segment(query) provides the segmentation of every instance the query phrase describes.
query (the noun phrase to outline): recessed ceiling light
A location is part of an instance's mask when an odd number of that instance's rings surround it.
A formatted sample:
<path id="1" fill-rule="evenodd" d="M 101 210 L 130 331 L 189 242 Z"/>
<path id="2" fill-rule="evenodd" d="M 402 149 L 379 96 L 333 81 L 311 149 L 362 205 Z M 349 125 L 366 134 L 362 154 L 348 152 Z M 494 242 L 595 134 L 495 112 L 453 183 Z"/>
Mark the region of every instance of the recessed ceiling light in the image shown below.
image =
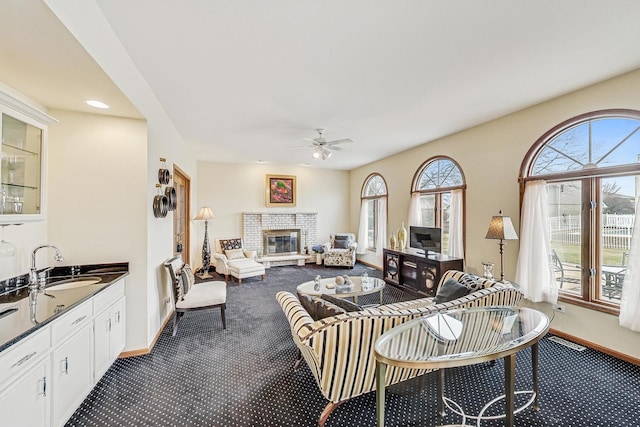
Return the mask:
<path id="1" fill-rule="evenodd" d="M 109 105 L 97 100 L 87 100 L 86 103 L 91 106 L 96 108 L 103 109 L 108 109 L 109 107 Z"/>

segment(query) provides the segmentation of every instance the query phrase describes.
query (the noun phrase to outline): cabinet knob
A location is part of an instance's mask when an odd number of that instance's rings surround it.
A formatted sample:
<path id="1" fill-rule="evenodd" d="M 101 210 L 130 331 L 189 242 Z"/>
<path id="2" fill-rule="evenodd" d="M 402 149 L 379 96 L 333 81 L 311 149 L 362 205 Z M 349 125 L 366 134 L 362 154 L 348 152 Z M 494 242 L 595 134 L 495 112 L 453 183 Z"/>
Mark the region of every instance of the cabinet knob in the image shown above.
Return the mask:
<path id="1" fill-rule="evenodd" d="M 46 397 L 46 386 L 47 388 L 46 380 L 46 376 L 39 380 L 40 386 L 40 390 L 41 390 L 38 394 L 39 396 Z"/>
<path id="2" fill-rule="evenodd" d="M 68 375 L 68 357 L 65 357 L 65 358 L 61 360 L 61 373 L 67 375 Z"/>

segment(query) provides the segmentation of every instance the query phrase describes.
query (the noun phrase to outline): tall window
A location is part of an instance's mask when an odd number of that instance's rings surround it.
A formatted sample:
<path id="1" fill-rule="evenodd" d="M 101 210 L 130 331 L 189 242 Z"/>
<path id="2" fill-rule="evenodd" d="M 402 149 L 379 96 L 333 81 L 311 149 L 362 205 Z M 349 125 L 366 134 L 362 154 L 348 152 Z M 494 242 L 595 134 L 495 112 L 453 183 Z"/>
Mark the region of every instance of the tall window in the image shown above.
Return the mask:
<path id="1" fill-rule="evenodd" d="M 418 196 L 418 205 L 410 217 L 409 225 L 419 225 L 431 227 L 437 227 L 442 229 L 442 252 L 447 253 L 449 248 L 451 219 L 450 210 L 452 199 L 452 191 L 459 189 L 464 193 L 465 183 L 463 174 L 458 164 L 450 158 L 442 156 L 437 156 L 426 161 L 416 173 L 412 187 L 412 199 Z"/>
<path id="2" fill-rule="evenodd" d="M 630 249 L 631 236 L 636 215 L 635 209 L 640 192 L 640 112 L 628 110 L 603 110 L 576 117 L 553 128 L 539 139 L 529 152 L 522 166 L 521 183 L 534 179 L 546 181 L 551 250 L 550 259 L 562 300 L 609 312 L 617 312 Z"/>
<path id="3" fill-rule="evenodd" d="M 382 248 L 386 239 L 386 225 L 387 211 L 386 207 L 387 187 L 385 182 L 381 175 L 377 174 L 372 174 L 366 179 L 362 189 L 361 200 L 362 208 L 363 212 L 361 216 L 361 228 L 360 235 L 364 230 L 366 237 L 366 241 L 362 242 L 362 236 L 358 236 L 361 243 L 367 250 L 376 251 Z"/>

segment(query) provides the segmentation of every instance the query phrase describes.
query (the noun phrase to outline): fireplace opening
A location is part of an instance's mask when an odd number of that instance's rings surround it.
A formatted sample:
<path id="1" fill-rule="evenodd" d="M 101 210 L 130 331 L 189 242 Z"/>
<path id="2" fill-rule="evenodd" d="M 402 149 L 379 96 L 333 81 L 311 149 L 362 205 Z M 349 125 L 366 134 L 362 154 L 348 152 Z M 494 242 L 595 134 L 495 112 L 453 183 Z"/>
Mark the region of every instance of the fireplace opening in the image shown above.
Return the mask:
<path id="1" fill-rule="evenodd" d="M 291 255 L 298 254 L 300 251 L 299 245 L 300 239 L 300 229 L 288 229 L 286 230 L 264 230 L 263 233 L 264 242 L 263 247 L 265 256 L 282 255 Z"/>

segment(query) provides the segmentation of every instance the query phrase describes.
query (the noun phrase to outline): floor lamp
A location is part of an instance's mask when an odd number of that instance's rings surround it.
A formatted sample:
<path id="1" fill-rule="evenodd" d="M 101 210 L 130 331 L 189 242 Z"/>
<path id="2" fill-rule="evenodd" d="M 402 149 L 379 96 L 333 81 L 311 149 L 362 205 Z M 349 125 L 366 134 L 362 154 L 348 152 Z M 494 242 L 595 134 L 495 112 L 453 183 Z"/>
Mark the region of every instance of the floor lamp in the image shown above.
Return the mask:
<path id="1" fill-rule="evenodd" d="M 510 217 L 508 216 L 504 216 L 502 210 L 500 210 L 498 215 L 492 217 L 487 234 L 486 233 L 485 239 L 492 239 L 499 240 L 500 266 L 500 282 L 504 282 L 504 269 L 503 264 L 504 244 L 503 240 L 517 240 L 518 238 Z"/>
<path id="2" fill-rule="evenodd" d="M 215 216 L 210 208 L 206 206 L 203 206 L 197 215 L 193 220 L 200 221 L 204 221 L 205 229 L 204 234 L 204 238 L 202 250 L 202 270 L 200 278 L 204 279 L 213 277 L 207 273 L 210 267 L 211 253 L 208 235 L 208 221 L 214 219 Z"/>

